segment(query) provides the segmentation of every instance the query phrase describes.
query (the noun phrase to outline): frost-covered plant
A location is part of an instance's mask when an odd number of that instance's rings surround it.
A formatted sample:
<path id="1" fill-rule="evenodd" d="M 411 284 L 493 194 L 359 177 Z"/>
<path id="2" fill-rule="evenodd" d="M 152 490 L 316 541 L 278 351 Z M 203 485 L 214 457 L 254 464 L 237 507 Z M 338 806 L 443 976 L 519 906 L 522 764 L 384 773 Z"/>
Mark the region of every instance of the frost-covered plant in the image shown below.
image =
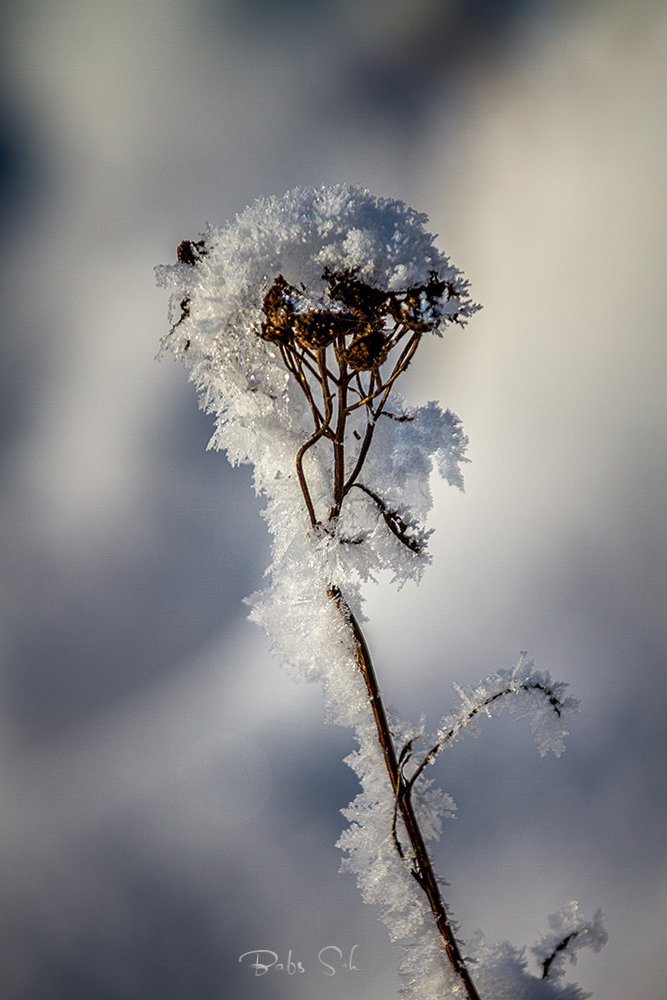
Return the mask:
<path id="1" fill-rule="evenodd" d="M 460 690 L 462 705 L 431 735 L 387 716 L 362 627 L 360 584 L 388 568 L 397 584 L 419 578 L 429 560 L 424 519 L 432 504 L 428 478 L 434 466 L 449 483 L 461 488 L 467 441 L 457 416 L 433 402 L 419 408 L 408 407 L 394 388 L 426 334 L 441 335 L 449 323 L 463 325 L 479 307 L 471 301 L 466 279 L 435 246 L 424 217 L 396 201 L 378 199 L 357 187 L 337 186 L 260 200 L 227 225 L 178 246 L 178 264 L 157 268 L 159 281 L 172 288 L 171 327 L 162 344 L 187 363 L 205 409 L 217 416 L 210 447 L 225 449 L 231 463 L 252 463 L 256 490 L 268 499 L 265 513 L 273 538 L 270 587 L 251 598 L 251 617 L 265 627 L 283 664 L 294 676 L 323 681 L 330 720 L 354 728 L 359 747 L 347 760 L 359 776 L 363 790 L 345 812 L 350 824 L 338 844 L 348 854 L 343 868 L 356 873 L 366 902 L 379 903 L 392 938 L 406 944 L 403 996 L 421 1000 L 444 997 L 582 1000 L 578 987 L 557 983 L 565 953 L 588 943 L 599 948 L 604 938 L 599 916 L 590 926 L 576 921 L 573 909 L 552 920 L 553 933 L 538 946 L 543 979 L 528 974 L 523 954 L 508 943 L 491 948 L 479 937 L 464 959 L 426 845 L 440 833 L 441 819 L 455 808 L 450 797 L 430 787 L 423 773 L 440 752 L 480 718 L 509 704 L 529 710 L 540 753 L 561 753 L 565 719 L 577 703 L 522 656 L 514 670 L 495 673 L 473 690 Z"/>

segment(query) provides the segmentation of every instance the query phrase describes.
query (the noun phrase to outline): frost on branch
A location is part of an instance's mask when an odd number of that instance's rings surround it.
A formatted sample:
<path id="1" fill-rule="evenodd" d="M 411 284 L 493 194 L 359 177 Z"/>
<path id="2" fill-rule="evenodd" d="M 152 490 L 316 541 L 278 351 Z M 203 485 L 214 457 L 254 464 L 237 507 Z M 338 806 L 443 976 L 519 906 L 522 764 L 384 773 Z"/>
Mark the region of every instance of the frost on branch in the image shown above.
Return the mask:
<path id="1" fill-rule="evenodd" d="M 566 958 L 576 965 L 576 951 L 584 947 L 590 947 L 597 953 L 609 939 L 600 910 L 591 921 L 586 921 L 579 911 L 578 903 L 572 901 L 560 912 L 549 917 L 550 930 L 531 951 L 539 962 L 539 976 L 530 973 L 523 949 L 519 950 L 507 941 L 491 946 L 486 945 L 482 936 L 478 934 L 471 949 L 475 964 L 475 979 L 483 996 L 498 1000 L 589 1000 L 592 994 L 581 990 L 575 983 L 561 983 L 565 970 Z"/>
<path id="2" fill-rule="evenodd" d="M 441 943 L 432 929 L 432 921 L 423 897 L 415 897 L 410 884 L 415 879 L 404 828 L 398 815 L 397 800 L 380 780 L 372 763 L 378 747 L 370 740 L 346 760 L 359 776 L 363 791 L 343 813 L 351 824 L 337 843 L 347 854 L 341 868 L 355 873 L 365 901 L 382 905 L 380 917 L 388 926 L 392 938 L 407 945 L 406 957 L 401 967 L 404 1000 L 438 1000 L 442 995 L 443 972 Z M 411 798 L 425 840 L 439 838 L 442 818 L 454 816 L 456 806 L 451 798 L 423 779 L 423 771 L 445 747 L 452 745 L 465 732 L 474 731 L 483 717 L 497 715 L 506 705 L 510 711 L 528 715 L 540 755 L 550 750 L 561 755 L 567 717 L 579 707 L 576 699 L 565 696 L 566 683 L 552 681 L 548 672 L 539 672 L 523 653 L 512 670 L 499 670 L 473 688 L 456 687 L 462 703 L 444 719 L 437 733 L 428 737 L 421 726 L 414 729 L 393 721 L 395 743 L 403 749 L 398 757 L 406 795 Z M 564 948 L 589 944 L 598 950 L 607 939 L 599 913 L 591 925 L 565 911 L 567 919 L 549 918 L 555 933 L 547 936 L 534 951 L 552 969 L 548 983 L 530 973 L 523 952 L 508 942 L 487 946 L 480 934 L 469 947 L 471 973 L 482 998 L 493 1000 L 585 1000 L 586 995 L 574 984 L 558 984 L 558 963 L 547 957 L 555 950 L 558 961 Z M 448 996 L 464 996 L 453 981 Z M 393 830 L 393 844 L 387 829 Z"/>
<path id="3" fill-rule="evenodd" d="M 599 909 L 592 921 L 585 921 L 579 911 L 578 902 L 572 901 L 561 912 L 549 916 L 550 931 L 531 950 L 541 965 L 543 979 L 557 980 L 564 975 L 566 958 L 576 965 L 577 958 L 576 953 L 580 948 L 589 947 L 598 952 L 607 942 L 609 936 L 604 926 L 602 913 Z"/>
<path id="4" fill-rule="evenodd" d="M 416 409 L 405 405 L 394 383 L 408 367 L 424 335 L 441 333 L 452 323 L 463 325 L 479 307 L 471 301 L 466 280 L 439 250 L 425 228 L 426 218 L 397 201 L 377 199 L 364 190 L 344 185 L 316 190 L 296 189 L 283 197 L 260 200 L 222 228 L 208 227 L 197 241 L 184 240 L 177 249 L 177 263 L 157 268 L 159 282 L 171 288 L 171 328 L 162 345 L 185 362 L 216 427 L 208 447 L 225 450 L 231 463 L 252 463 L 256 491 L 266 498 L 265 517 L 273 537 L 269 587 L 250 598 L 251 617 L 264 626 L 283 665 L 297 678 L 322 680 L 329 719 L 354 728 L 359 747 L 347 760 L 360 777 L 362 791 L 345 812 L 350 824 L 338 843 L 347 854 L 343 867 L 356 874 L 365 900 L 379 905 L 392 939 L 406 944 L 403 996 L 412 1000 L 532 998 L 581 1000 L 577 989 L 556 984 L 563 952 L 592 930 L 569 930 L 567 942 L 543 959 L 547 973 L 542 981 L 526 972 L 523 954 L 507 944 L 488 949 L 479 939 L 470 955 L 484 992 L 478 993 L 461 950 L 425 843 L 441 832 L 441 820 L 456 809 L 451 799 L 424 779 L 423 769 L 481 715 L 494 713 L 506 703 L 529 709 L 540 753 L 562 751 L 563 720 L 575 704 L 560 685 L 521 660 L 513 672 L 497 672 L 475 689 L 461 690 L 462 705 L 428 741 L 422 730 L 387 718 L 362 628 L 360 584 L 388 568 L 397 584 L 419 579 L 428 559 L 426 518 L 432 504 L 428 478 L 434 469 L 460 490 L 467 441 L 457 416 L 434 401 Z"/>
<path id="5" fill-rule="evenodd" d="M 522 653 L 513 671 L 499 671 L 493 674 L 473 688 L 465 688 L 455 685 L 462 703 L 457 711 L 444 718 L 435 737 L 436 745 L 430 753 L 428 763 L 432 761 L 439 750 L 478 723 L 480 716 L 497 714 L 507 705 L 510 711 L 530 715 L 530 725 L 541 756 L 552 750 L 558 757 L 564 750 L 563 739 L 569 732 L 563 727 L 568 715 L 578 709 L 578 701 L 571 697 L 565 697 L 566 682 L 553 682 L 549 673 L 536 671 L 532 661 L 526 661 L 526 654 Z"/>

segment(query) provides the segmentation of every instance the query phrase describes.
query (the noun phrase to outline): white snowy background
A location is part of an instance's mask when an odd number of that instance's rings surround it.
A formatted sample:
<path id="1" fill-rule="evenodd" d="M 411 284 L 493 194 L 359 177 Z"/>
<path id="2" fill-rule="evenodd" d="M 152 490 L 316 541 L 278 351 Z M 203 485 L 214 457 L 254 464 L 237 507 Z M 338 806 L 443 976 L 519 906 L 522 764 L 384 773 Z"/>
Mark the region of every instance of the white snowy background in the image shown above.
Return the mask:
<path id="1" fill-rule="evenodd" d="M 531 945 L 547 928 L 547 916 L 575 898 L 587 914 L 604 909 L 611 941 L 600 955 L 584 952 L 568 975 L 601 1000 L 663 1000 L 667 986 L 667 775 L 665 597 L 666 522 L 665 331 L 667 12 L 664 3 L 458 0 L 26 0 L 1 10 L 0 213 L 2 294 L 0 750 L 0 985 L 7 1000 L 385 1000 L 397 993 L 397 956 L 333 846 L 358 785 L 342 759 L 353 747 L 350 733 L 324 725 L 320 690 L 294 683 L 278 669 L 241 599 L 261 586 L 269 543 L 247 470 L 204 450 L 212 429 L 180 365 L 153 360 L 166 325 L 167 294 L 154 286 L 153 265 L 174 260 L 177 243 L 229 218 L 257 197 L 296 186 L 349 181 L 428 213 L 441 246 L 466 273 L 484 310 L 463 330 L 424 344 L 402 388 L 412 403 L 436 398 L 459 414 L 471 439 L 465 495 L 434 481 L 433 562 L 421 585 L 395 593 L 386 581 L 367 592 L 368 634 L 387 701 L 416 720 L 423 711 L 432 727 L 456 700 L 451 686 L 512 665 L 524 649 L 582 701 L 562 758 L 538 757 L 526 723 L 503 715 L 444 755 L 434 776 L 458 804 L 458 819 L 446 822 L 436 861 L 462 934 Z M 300 960 L 307 972 L 253 977 L 238 955 L 260 947 Z M 345 952 L 335 976 L 325 977 L 316 953 L 331 944 Z M 358 972 L 341 969 L 353 945 Z"/>

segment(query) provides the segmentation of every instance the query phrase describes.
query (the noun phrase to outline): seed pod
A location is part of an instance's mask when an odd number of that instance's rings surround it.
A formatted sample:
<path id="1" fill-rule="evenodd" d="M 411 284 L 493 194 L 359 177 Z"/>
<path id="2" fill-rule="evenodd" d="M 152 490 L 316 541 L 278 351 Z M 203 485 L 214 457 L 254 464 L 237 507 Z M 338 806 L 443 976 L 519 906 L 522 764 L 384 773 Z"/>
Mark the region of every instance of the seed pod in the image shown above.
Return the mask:
<path id="1" fill-rule="evenodd" d="M 332 300 L 337 301 L 366 319 L 376 318 L 389 312 L 391 294 L 359 280 L 356 276 L 358 269 L 353 269 L 333 272 L 326 268 L 322 276 L 329 284 L 329 294 Z"/>
<path id="2" fill-rule="evenodd" d="M 179 262 L 194 266 L 205 256 L 207 255 L 208 251 L 203 240 L 195 242 L 187 240 L 183 240 L 179 245 L 177 249 L 177 258 Z"/>
<path id="3" fill-rule="evenodd" d="M 280 273 L 265 296 L 262 309 L 267 317 L 268 323 L 263 325 L 286 333 L 292 330 L 294 318 L 294 309 L 290 296 L 297 291 L 287 282 Z"/>
<path id="4" fill-rule="evenodd" d="M 314 349 L 324 348 L 333 342 L 340 330 L 340 322 L 334 314 L 324 311 L 311 311 L 296 314 L 294 322 L 294 333 L 297 340 L 304 347 Z"/>
<path id="5" fill-rule="evenodd" d="M 344 352 L 344 360 L 354 370 L 369 370 L 382 364 L 386 358 L 388 351 L 388 345 L 381 329 L 369 327 L 366 332 L 355 336 L 351 343 Z"/>

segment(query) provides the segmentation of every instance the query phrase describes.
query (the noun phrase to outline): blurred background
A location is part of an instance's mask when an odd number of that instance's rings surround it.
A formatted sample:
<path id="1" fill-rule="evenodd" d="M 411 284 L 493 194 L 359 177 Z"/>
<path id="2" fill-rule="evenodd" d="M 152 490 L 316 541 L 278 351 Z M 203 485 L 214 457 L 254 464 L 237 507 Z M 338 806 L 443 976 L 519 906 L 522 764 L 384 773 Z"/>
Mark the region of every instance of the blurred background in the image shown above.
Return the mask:
<path id="1" fill-rule="evenodd" d="M 2 4 L 0 79 L 1 388 L 0 985 L 7 1000 L 378 1000 L 397 996 L 399 955 L 349 875 L 338 874 L 341 809 L 357 794 L 356 778 L 342 760 L 354 747 L 350 732 L 325 725 L 321 691 L 291 682 L 271 658 L 264 635 L 246 620 L 245 596 L 262 587 L 270 546 L 248 471 L 205 449 L 212 428 L 179 364 L 154 359 L 167 324 L 167 295 L 154 286 L 153 265 L 174 261 L 177 243 L 233 216 L 256 198 L 304 185 L 352 182 L 426 212 L 442 249 L 465 271 L 484 310 L 463 330 L 423 345 L 402 389 L 412 403 L 437 399 L 460 415 L 471 440 L 464 495 L 434 481 L 432 564 L 421 585 L 395 593 L 385 579 L 367 590 L 368 636 L 386 698 L 402 715 L 435 724 L 457 701 L 452 687 L 514 664 L 521 649 L 570 685 L 582 704 L 561 759 L 538 757 L 525 720 L 503 715 L 449 751 L 432 774 L 459 805 L 435 852 L 464 941 L 475 933 L 529 947 L 547 928 L 547 916 L 576 898 L 587 915 L 604 910 L 611 941 L 600 955 L 584 952 L 568 976 L 601 1000 L 663 1000 L 667 981 L 667 811 L 665 311 L 667 8 L 656 0 L 25 0 Z M 253 975 L 241 954 L 262 948 L 302 963 L 305 973 Z M 336 945 L 335 960 L 336 975 L 325 976 L 317 952 Z"/>

